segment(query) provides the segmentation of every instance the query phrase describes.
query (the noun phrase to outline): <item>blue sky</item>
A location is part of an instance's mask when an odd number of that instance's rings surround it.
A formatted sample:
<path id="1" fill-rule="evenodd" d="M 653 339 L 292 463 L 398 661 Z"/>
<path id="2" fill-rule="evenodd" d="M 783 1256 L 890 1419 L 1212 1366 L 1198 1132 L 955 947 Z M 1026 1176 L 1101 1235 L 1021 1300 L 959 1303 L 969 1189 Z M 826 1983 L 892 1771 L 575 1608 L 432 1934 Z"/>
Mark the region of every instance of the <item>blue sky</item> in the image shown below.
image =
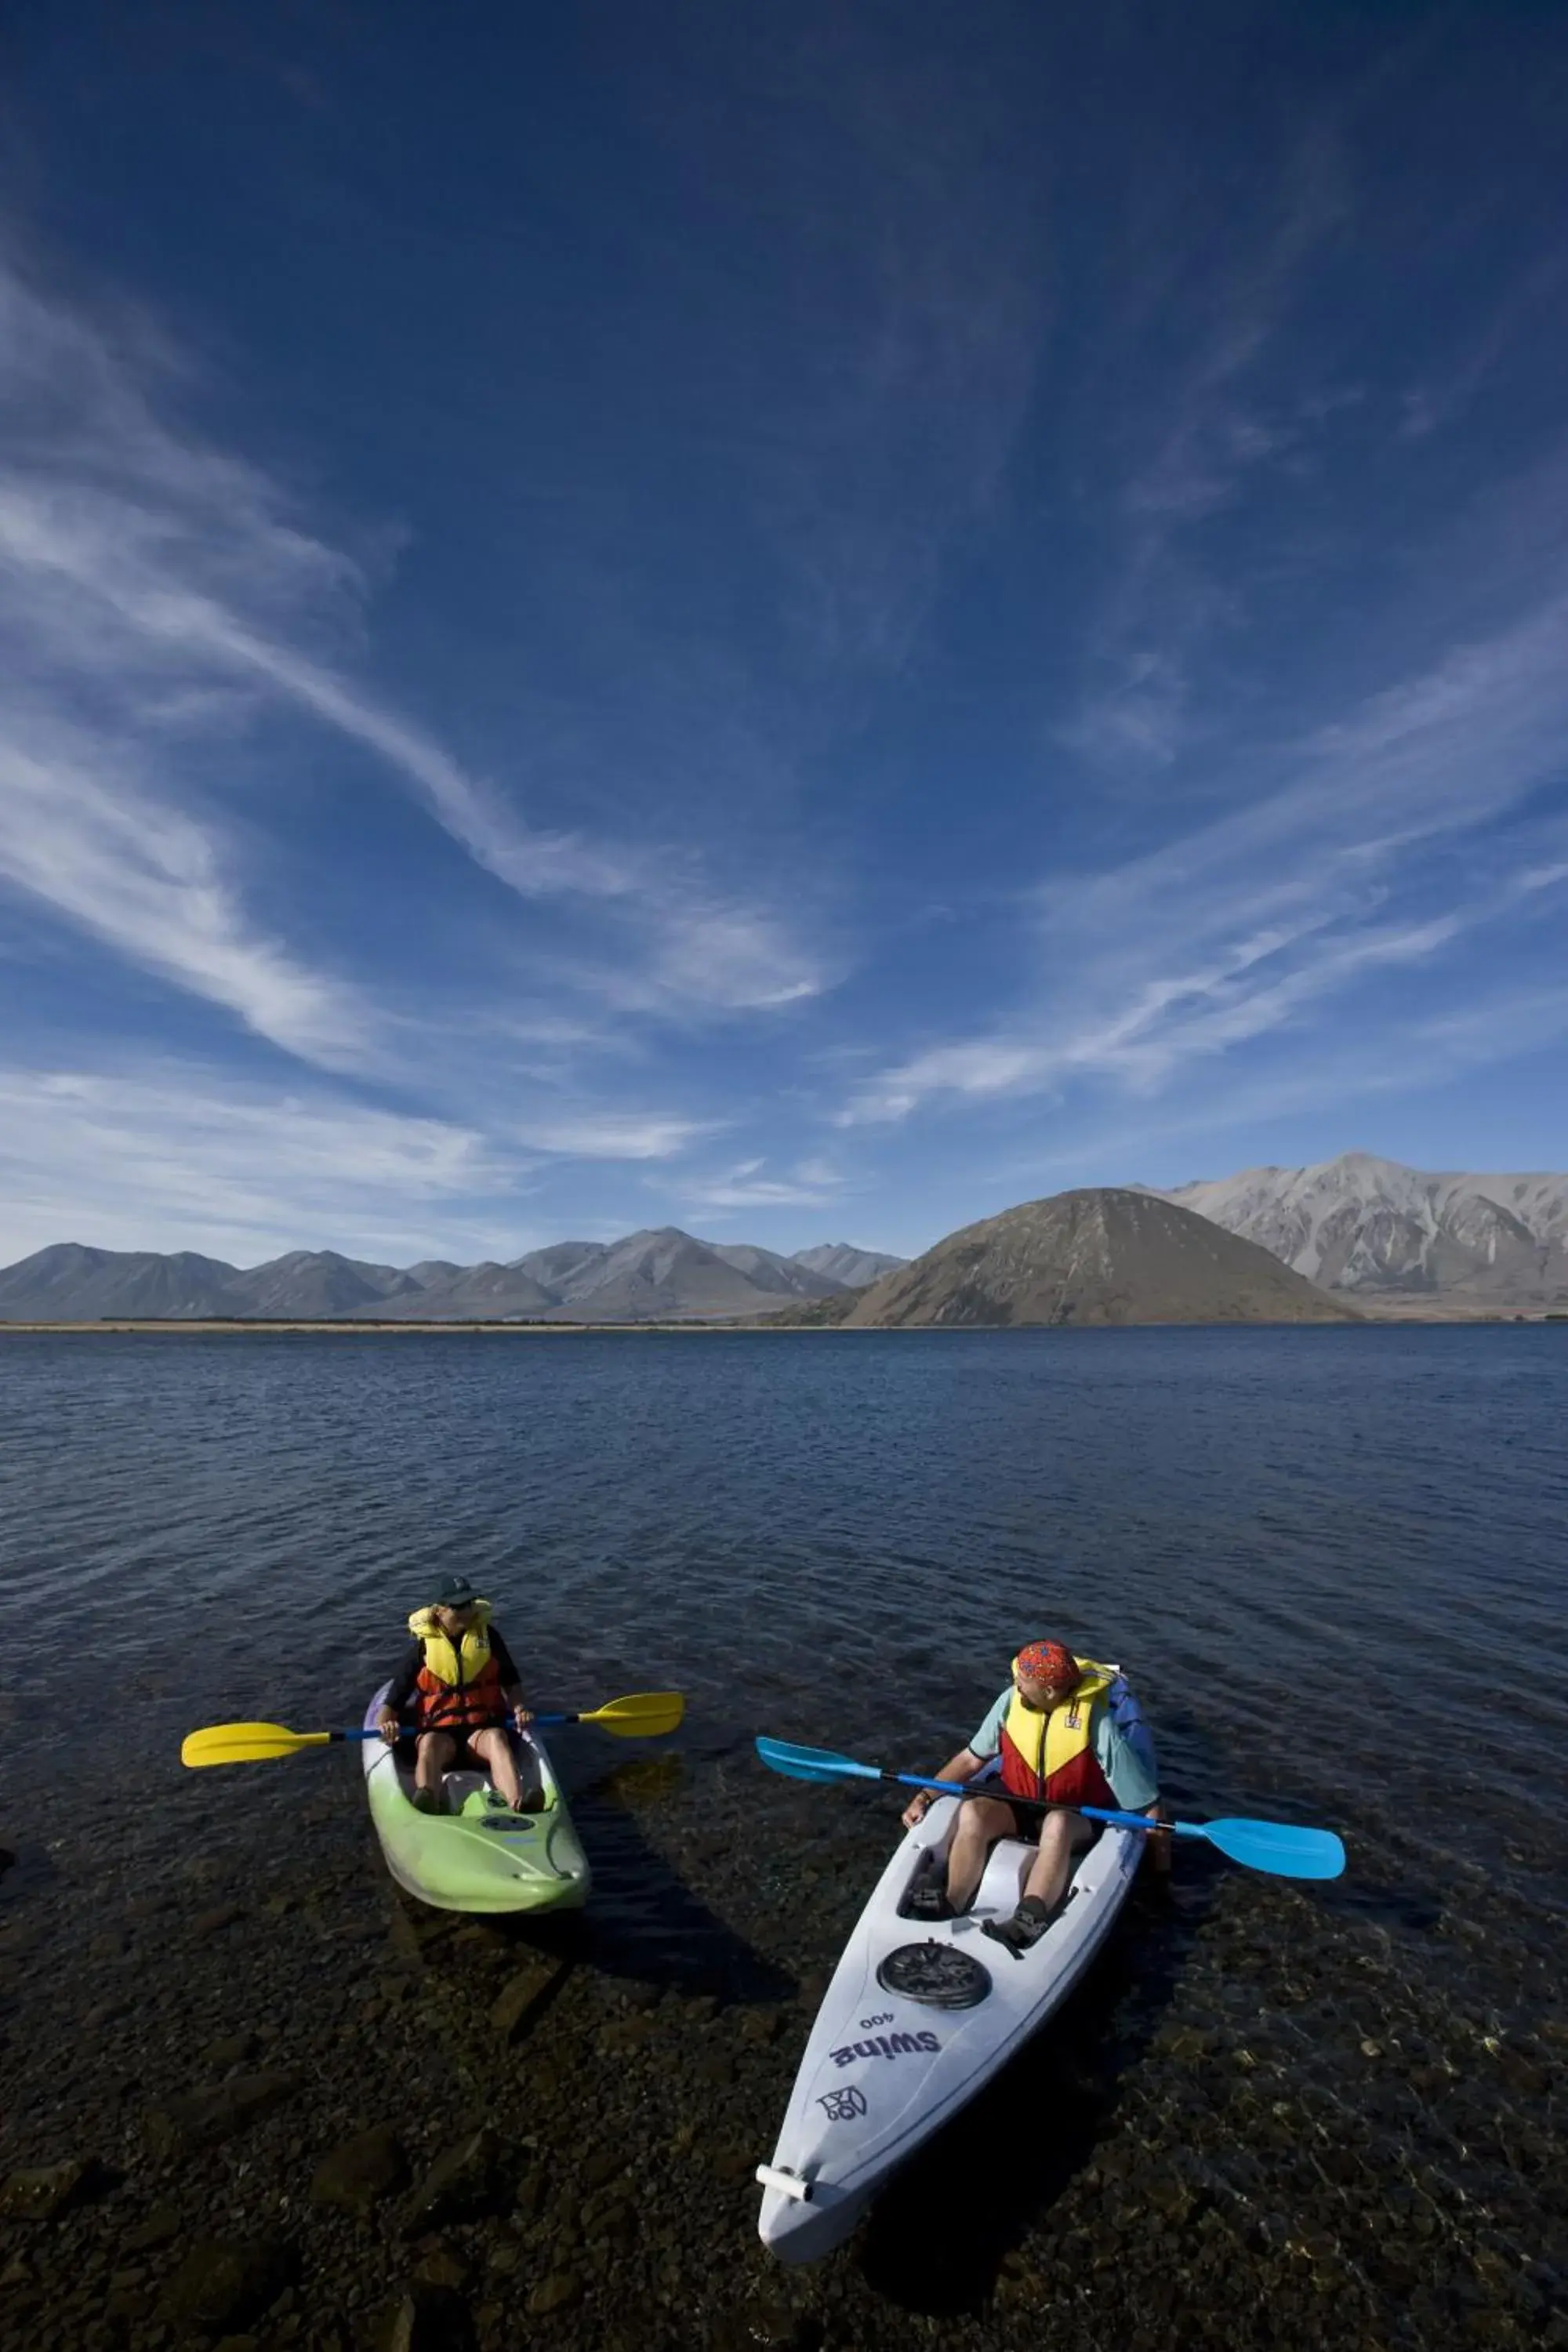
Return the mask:
<path id="1" fill-rule="evenodd" d="M 837 1236 L 908 1252 L 1013 1202 L 1080 1183 L 1178 1181 L 1364 1148 L 1428 1167 L 1568 1167 L 1568 19 L 1552 7 L 827 5 L 103 7 L 62 1 L 9 20 L 0 117 L 0 1263 L 54 1240 L 205 1250 L 249 1264 L 290 1245 L 468 1260 L 659 1223 L 788 1249 Z"/>

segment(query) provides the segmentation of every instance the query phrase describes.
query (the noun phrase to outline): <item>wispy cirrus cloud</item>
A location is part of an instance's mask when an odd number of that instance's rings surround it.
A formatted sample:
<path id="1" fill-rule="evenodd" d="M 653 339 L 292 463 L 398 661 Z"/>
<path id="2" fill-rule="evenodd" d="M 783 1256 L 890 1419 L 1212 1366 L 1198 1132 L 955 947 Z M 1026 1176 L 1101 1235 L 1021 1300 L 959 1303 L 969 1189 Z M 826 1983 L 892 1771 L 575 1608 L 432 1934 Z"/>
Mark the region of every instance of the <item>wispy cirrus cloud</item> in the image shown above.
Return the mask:
<path id="1" fill-rule="evenodd" d="M 198 445 L 185 448 L 159 425 L 103 340 L 72 313 L 35 295 L 0 249 L 0 644 L 7 681 L 0 704 L 0 885 L 26 895 L 141 967 L 225 1008 L 260 1036 L 305 1060 L 342 1068 L 371 1055 L 375 1024 L 363 992 L 271 932 L 246 908 L 238 853 L 224 826 L 170 782 L 193 736 L 210 740 L 242 716 L 232 685 L 168 646 L 152 659 L 128 646 L 111 599 L 83 591 L 47 560 L 50 548 L 69 545 L 78 555 L 178 565 L 204 547 L 215 570 L 241 569 L 255 605 L 312 609 L 341 593 L 345 562 L 278 519 L 258 474 Z M 140 368 L 168 391 L 179 381 L 176 362 L 142 320 L 121 320 Z"/>
<path id="2" fill-rule="evenodd" d="M 1239 497 L 1247 475 L 1298 444 L 1308 424 L 1322 420 L 1321 396 L 1301 394 L 1286 407 L 1262 406 L 1241 391 L 1298 293 L 1302 270 L 1351 209 L 1344 161 L 1336 141 L 1321 128 L 1306 133 L 1289 163 L 1270 219 L 1266 215 L 1256 236 L 1243 239 L 1229 266 L 1216 271 L 1195 298 L 1200 328 L 1174 388 L 1165 385 L 1156 447 L 1122 487 L 1121 505 L 1142 531 L 1134 569 L 1149 567 L 1162 540 L 1184 525 L 1205 519 Z M 1168 300 L 1194 302 L 1193 290 L 1177 281 L 1163 289 Z"/>
<path id="3" fill-rule="evenodd" d="M 189 365 L 143 320 L 122 311 L 111 328 L 44 292 L 0 249 L 0 641 L 13 685 L 0 725 L 0 780 L 16 836 L 37 792 L 40 739 L 70 735 L 72 756 L 56 793 L 50 852 L 10 859 L 8 880 L 132 957 L 233 1011 L 288 1050 L 315 1054 L 318 1028 L 341 1042 L 346 1020 L 305 1021 L 286 1003 L 333 998 L 334 982 L 300 968 L 245 916 L 234 844 L 226 840 L 203 765 L 245 723 L 289 713 L 360 749 L 415 795 L 469 858 L 522 899 L 580 909 L 588 929 L 575 969 L 588 992 L 607 1002 L 624 985 L 631 1009 L 653 1018 L 763 1009 L 815 994 L 833 982 L 833 965 L 776 911 L 726 895 L 692 852 L 537 828 L 428 731 L 351 677 L 342 656 L 360 636 L 370 583 L 365 566 L 302 524 L 288 492 L 261 468 L 221 452 L 183 418 L 194 389 Z M 148 929 L 127 914 L 164 854 L 205 891 L 168 892 L 175 950 L 148 956 Z"/>
<path id="4" fill-rule="evenodd" d="M 1500 1057 L 1535 1055 L 1568 1039 L 1568 985 L 1519 988 L 1507 982 L 1484 989 L 1460 1007 L 1413 1016 L 1402 1024 L 1394 1052 L 1383 1032 L 1341 1031 L 1279 1064 L 1229 1072 L 1197 1095 L 1173 1088 L 1156 1107 L 1144 1098 L 1131 1098 L 1110 1116 L 1079 1126 L 1058 1142 L 998 1158 L 988 1172 L 1004 1195 L 1046 1181 L 1107 1183 L 1137 1181 L 1156 1159 L 1169 1162 L 1172 1147 L 1220 1139 L 1219 1157 L 1206 1160 L 1203 1172 L 1213 1174 L 1249 1149 L 1246 1139 L 1261 1126 L 1280 1118 L 1316 1118 L 1331 1104 L 1339 1118 L 1331 1139 L 1337 1150 L 1345 1142 L 1344 1115 L 1351 1105 L 1374 1107 L 1497 1066 Z"/>
<path id="5" fill-rule="evenodd" d="M 436 1244 L 472 1260 L 492 1254 L 496 1225 L 476 1226 L 471 1211 L 476 1196 L 516 1202 L 527 1171 L 520 1154 L 505 1155 L 474 1129 L 433 1118 L 398 1115 L 316 1091 L 290 1094 L 182 1065 L 160 1064 L 128 1071 L 0 1069 L 0 1263 L 68 1238 L 110 1248 L 186 1248 L 247 1264 L 301 1246 L 333 1246 L 408 1261 L 430 1255 Z M 514 1206 L 501 1210 L 524 1248 L 531 1237 Z"/>
<path id="6" fill-rule="evenodd" d="M 825 1209 L 835 1204 L 846 1188 L 846 1180 L 836 1166 L 822 1157 L 808 1157 L 784 1167 L 772 1176 L 766 1172 L 770 1163 L 763 1157 L 742 1160 L 709 1174 L 670 1181 L 664 1186 L 692 1209 L 716 1213 L 795 1208 Z"/>
<path id="7" fill-rule="evenodd" d="M 662 1160 L 679 1156 L 695 1142 L 717 1131 L 721 1122 L 698 1120 L 669 1113 L 583 1109 L 531 1119 L 520 1131 L 520 1139 L 530 1150 L 572 1158 L 613 1161 Z"/>
<path id="8" fill-rule="evenodd" d="M 1064 746 L 1107 768 L 1166 769 L 1201 731 L 1194 709 L 1194 667 L 1204 647 L 1235 621 L 1240 587 L 1233 567 L 1210 563 L 1194 551 L 1203 531 L 1312 446 L 1339 410 L 1362 397 L 1357 386 L 1310 380 L 1284 386 L 1269 381 L 1274 350 L 1325 247 L 1350 212 L 1347 164 L 1338 139 L 1326 123 L 1303 132 L 1273 184 L 1260 187 L 1243 223 L 1214 224 L 1212 245 L 1173 235 L 1170 219 L 1145 223 L 1150 244 L 1129 267 L 1133 289 L 1111 363 L 1120 378 L 1111 475 L 1107 483 L 1107 583 L 1088 631 L 1084 693 L 1054 731 Z M 1173 333 L 1184 357 L 1173 370 L 1156 358 Z"/>
<path id="9" fill-rule="evenodd" d="M 1500 290 L 1489 319 L 1462 352 L 1441 374 L 1408 386 L 1402 395 L 1399 436 L 1417 441 L 1451 428 L 1464 417 L 1513 347 L 1530 344 L 1542 315 L 1559 299 L 1564 278 L 1568 276 L 1568 254 L 1560 249 L 1543 253 Z"/>
<path id="10" fill-rule="evenodd" d="M 958 1105 L 1048 1095 L 1063 1100 L 1074 1086 L 1098 1079 L 1142 1097 L 1160 1094 L 1187 1068 L 1292 1027 L 1314 1007 L 1373 978 L 1431 962 L 1464 934 L 1516 911 L 1531 887 L 1568 903 L 1567 873 L 1543 869 L 1550 878 L 1535 887 L 1518 877 L 1483 899 L 1418 922 L 1355 925 L 1343 901 L 1306 926 L 1257 934 L 1215 961 L 1168 970 L 1123 956 L 1116 971 L 1084 972 L 1080 989 L 1047 997 L 1033 1014 L 995 1034 L 940 1045 L 893 1065 L 854 1092 L 836 1118 L 845 1127 L 898 1122 L 942 1097 Z"/>
<path id="11" fill-rule="evenodd" d="M 55 727 L 29 726 L 16 709 L 0 726 L 0 879 L 29 894 L 138 965 L 228 1009 L 258 1034 L 304 1060 L 331 1068 L 363 1067 L 374 1055 L 375 1018 L 360 992 L 346 981 L 315 969 L 263 931 L 245 911 L 217 832 L 166 801 L 143 776 L 99 740 Z"/>
<path id="12" fill-rule="evenodd" d="M 913 40 L 901 22 L 853 9 L 809 5 L 758 17 L 702 6 L 633 38 L 626 62 L 639 118 L 672 159 L 676 178 L 728 189 L 736 216 L 766 224 L 761 243 L 698 242 L 650 220 L 649 299 L 702 351 L 702 366 L 679 391 L 703 431 L 745 448 L 738 499 L 755 529 L 791 654 L 812 676 L 865 682 L 900 672 L 922 639 L 950 559 L 992 507 L 1024 431 L 1047 344 L 1053 304 L 1046 195 L 1052 168 L 1031 107 L 985 66 L 966 27 L 932 22 Z M 765 89 L 766 130 L 760 136 L 756 100 Z"/>
<path id="13" fill-rule="evenodd" d="M 1099 875 L 1052 880 L 1038 891 L 1040 989 L 1028 1009 L 979 1034 L 938 1043 L 890 1066 L 855 1090 L 837 1116 L 844 1125 L 899 1121 L 931 1100 L 977 1101 L 1046 1093 L 1091 1077 L 1152 1092 L 1184 1068 L 1297 1024 L 1307 1009 L 1382 973 L 1433 961 L 1463 936 L 1500 919 L 1548 919 L 1563 893 L 1561 816 L 1524 813 L 1531 795 L 1557 774 L 1568 714 L 1568 584 L 1491 637 L 1454 646 L 1427 669 L 1384 690 L 1276 755 L 1277 787 L 1220 819 Z M 1509 831 L 1474 857 L 1454 859 L 1454 845 L 1509 821 Z"/>

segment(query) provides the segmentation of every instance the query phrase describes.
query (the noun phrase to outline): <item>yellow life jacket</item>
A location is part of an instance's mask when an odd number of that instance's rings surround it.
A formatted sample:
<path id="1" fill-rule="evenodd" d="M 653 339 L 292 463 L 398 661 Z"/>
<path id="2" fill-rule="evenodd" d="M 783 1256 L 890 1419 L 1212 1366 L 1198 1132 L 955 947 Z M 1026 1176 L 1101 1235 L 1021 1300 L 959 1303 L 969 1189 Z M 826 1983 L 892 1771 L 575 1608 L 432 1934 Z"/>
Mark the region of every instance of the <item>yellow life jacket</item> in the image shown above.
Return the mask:
<path id="1" fill-rule="evenodd" d="M 465 1629 L 459 1645 L 456 1645 L 437 1622 L 433 1609 L 418 1610 L 408 1618 L 409 1633 L 424 1645 L 424 1669 L 447 1687 L 468 1686 L 478 1681 L 492 1656 L 488 1629 L 494 1610 L 487 1600 L 475 1603 L 472 1620 Z"/>
<path id="2" fill-rule="evenodd" d="M 1049 1797 L 1057 1801 L 1114 1804 L 1090 1748 L 1095 1702 L 1105 1695 L 1120 1674 L 1120 1667 L 1080 1659 L 1080 1675 L 1069 1703 L 1058 1705 L 1045 1715 L 1027 1706 L 1016 1688 L 1003 1727 L 1002 1759 L 1004 1783 L 1012 1794 Z"/>

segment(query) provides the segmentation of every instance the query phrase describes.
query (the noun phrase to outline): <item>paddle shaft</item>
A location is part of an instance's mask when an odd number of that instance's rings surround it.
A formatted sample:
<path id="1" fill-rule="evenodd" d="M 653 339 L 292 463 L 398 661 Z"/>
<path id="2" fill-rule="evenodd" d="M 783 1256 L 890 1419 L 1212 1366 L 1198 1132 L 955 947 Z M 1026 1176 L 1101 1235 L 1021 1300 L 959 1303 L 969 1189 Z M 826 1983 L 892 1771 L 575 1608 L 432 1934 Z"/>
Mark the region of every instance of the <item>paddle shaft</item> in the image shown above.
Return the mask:
<path id="1" fill-rule="evenodd" d="M 395 1736 L 399 1740 L 442 1733 L 454 1737 L 465 1737 L 468 1729 L 510 1728 L 510 1718 L 505 1721 L 498 1718 L 486 1725 L 466 1727 L 436 1725 L 426 1727 L 399 1723 Z M 332 1729 L 321 1735 L 296 1735 L 310 1744 L 333 1743 L 380 1738 L 383 1735 L 377 1725 L 344 1729 Z M 533 1719 L 539 1723 L 554 1723 L 573 1719 L 561 1717 L 540 1717 Z"/>
<path id="2" fill-rule="evenodd" d="M 758 1737 L 757 1751 L 771 1769 L 812 1782 L 867 1780 L 904 1785 L 956 1799 L 987 1797 L 1044 1811 L 1059 1811 L 1145 1833 L 1152 1831 L 1202 1839 L 1231 1860 L 1265 1873 L 1305 1879 L 1338 1878 L 1347 1866 L 1342 1841 L 1331 1831 L 1234 1818 L 1191 1823 L 1138 1812 L 1067 1804 L 1043 1798 L 1017 1797 L 984 1777 L 967 1781 L 894 1772 L 826 1751 Z"/>
<path id="3" fill-rule="evenodd" d="M 997 1801 L 1044 1811 L 1064 1811 L 1091 1820 L 1146 1832 L 1162 1831 L 1201 1836 L 1206 1834 L 1201 1825 L 1173 1822 L 1135 1812 L 1063 1804 L 1059 1801 L 1017 1796 L 991 1785 L 977 1786 L 881 1770 L 877 1773 L 878 1779 L 958 1798 L 991 1798 Z"/>
<path id="4" fill-rule="evenodd" d="M 468 1730 L 493 1728 L 514 1729 L 510 1715 L 484 1725 L 474 1726 L 441 1725 L 422 1726 L 399 1722 L 396 1738 L 406 1738 L 443 1733 L 455 1737 L 466 1737 Z M 331 1742 L 376 1738 L 382 1736 L 378 1726 L 368 1726 L 354 1728 L 331 1731 L 325 1737 Z M 543 1713 L 531 1716 L 529 1726 L 555 1727 L 592 1719 L 581 1714 Z"/>
<path id="5" fill-rule="evenodd" d="M 376 1739 L 383 1736 L 378 1726 L 364 1726 L 349 1728 L 337 1728 L 319 1733 L 281 1735 L 299 1748 Z M 466 1737 L 468 1729 L 512 1728 L 508 1717 L 504 1722 L 499 1719 L 489 1724 L 471 1727 L 444 1726 L 423 1727 L 400 1723 L 395 1735 L 399 1741 L 434 1734 L 459 1738 Z M 552 1725 L 580 1719 L 574 1717 L 556 1716 L 541 1716 L 531 1718 L 536 1723 Z"/>
<path id="6" fill-rule="evenodd" d="M 1068 1811 L 1089 1820 L 1144 1832 L 1157 1832 L 1203 1840 L 1231 1860 L 1262 1872 L 1305 1878 L 1333 1878 L 1343 1873 L 1344 1856 L 1342 1842 L 1332 1833 L 1310 1830 L 1292 1831 L 1291 1826 L 1233 1820 L 1196 1823 L 1154 1818 L 1141 1813 L 1085 1806 L 1073 1807 L 1003 1792 L 999 1801 L 1045 1811 Z M 948 1794 L 980 1797 L 994 1793 L 994 1789 L 879 1771 L 876 1777 Z M 1271 1842 L 1275 1836 L 1288 1842 L 1282 1844 Z"/>

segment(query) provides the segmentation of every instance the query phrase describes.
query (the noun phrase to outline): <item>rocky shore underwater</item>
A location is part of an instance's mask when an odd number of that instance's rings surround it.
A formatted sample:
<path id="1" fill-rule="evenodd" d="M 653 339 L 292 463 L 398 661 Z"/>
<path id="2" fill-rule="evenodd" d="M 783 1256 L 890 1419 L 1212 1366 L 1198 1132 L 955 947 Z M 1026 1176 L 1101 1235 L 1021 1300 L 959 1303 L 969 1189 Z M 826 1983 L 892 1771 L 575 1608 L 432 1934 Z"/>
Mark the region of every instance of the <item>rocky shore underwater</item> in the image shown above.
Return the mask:
<path id="1" fill-rule="evenodd" d="M 7 1567 L 47 1637 L 0 1663 L 0 2340 L 41 2352 L 874 2352 L 1334 2346 L 1336 2352 L 1565 2352 L 1564 1998 L 1563 1358 L 1552 1334 L 1209 1332 L 867 1336 L 852 1353 L 763 1337 L 453 1351 L 427 1341 L 37 1341 L 0 1360 Z M 937 1762 L 967 1736 L 1005 1675 L 1008 1636 L 1050 1632 L 1126 1664 L 1156 1731 L 1171 1812 L 1272 1816 L 1340 1830 L 1350 1868 L 1322 1887 L 1261 1877 L 1184 1844 L 1171 1902 L 1141 1886 L 1072 2006 L 895 2182 L 853 2241 L 816 2268 L 786 2270 L 760 2247 L 753 2167 L 770 2155 L 818 1994 L 897 1833 L 897 1799 L 878 1789 L 815 1790 L 768 1774 L 750 1748 L 759 1729 L 899 1766 Z M 582 1728 L 551 1742 L 596 1881 L 586 1914 L 531 1928 L 426 1912 L 394 1888 L 372 1835 L 358 1756 L 321 1748 L 282 1763 L 185 1772 L 179 1743 L 196 1726 L 261 1715 L 306 1729 L 356 1721 L 431 1576 L 451 1566 L 483 1579 L 541 1702 L 570 1709 L 644 1687 L 686 1691 L 682 1733 L 646 1750 Z"/>
<path id="2" fill-rule="evenodd" d="M 1545 1963 L 1451 1911 L 1295 1887 L 1183 1853 L 1173 1896 L 1144 1881 L 1091 1981 L 1006 2075 L 896 2182 L 849 2248 L 808 2271 L 783 2269 L 756 2242 L 753 2165 L 768 2153 L 816 1999 L 896 1823 L 885 1801 L 837 1803 L 763 1777 L 742 1744 L 696 1729 L 681 1752 L 594 1769 L 586 1740 L 568 1751 L 574 1810 L 600 1880 L 588 1915 L 525 1927 L 425 1911 L 387 1881 L 346 1767 L 291 1764 L 181 1850 L 163 1806 L 132 1784 L 70 1801 L 0 1889 L 5 2101 L 0 2327 L 37 2352 L 285 2352 L 599 2346 L 606 2352 L 778 2345 L 809 2352 L 925 2344 L 1163 2352 L 1174 2343 L 1496 2347 L 1568 2345 L 1561 2278 L 1546 2260 L 1568 2182 L 1560 2105 L 1568 2038 Z M 1442 1957 L 1433 1981 L 1410 1964 L 1412 1929 Z M 1478 1994 L 1519 1969 L 1509 2013 Z"/>

